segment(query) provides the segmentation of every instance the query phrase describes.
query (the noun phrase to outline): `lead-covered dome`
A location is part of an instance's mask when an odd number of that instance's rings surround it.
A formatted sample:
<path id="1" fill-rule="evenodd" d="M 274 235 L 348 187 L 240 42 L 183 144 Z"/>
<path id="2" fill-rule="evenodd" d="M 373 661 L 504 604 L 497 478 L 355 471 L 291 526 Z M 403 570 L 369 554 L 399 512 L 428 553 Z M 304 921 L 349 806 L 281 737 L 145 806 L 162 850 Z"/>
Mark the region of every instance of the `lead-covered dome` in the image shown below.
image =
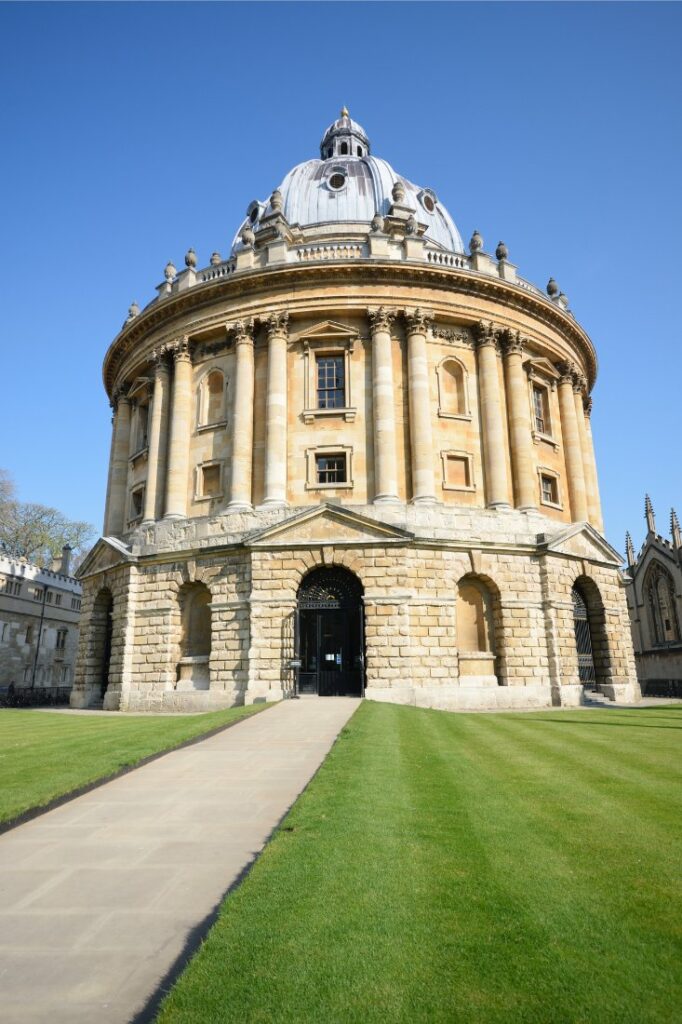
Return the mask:
<path id="1" fill-rule="evenodd" d="M 363 128 L 352 119 L 344 107 L 340 117 L 326 129 L 320 145 L 321 158 L 306 161 L 294 167 L 285 177 L 277 191 L 281 196 L 281 213 L 292 228 L 306 229 L 316 226 L 341 224 L 358 227 L 369 226 L 377 215 L 384 219 L 398 206 L 405 216 L 414 218 L 416 232 L 440 249 L 460 254 L 465 252 L 461 236 L 450 215 L 433 190 L 416 185 L 397 173 L 387 161 L 371 155 L 370 142 Z M 238 246 L 242 231 L 249 226 L 257 231 L 260 220 L 273 210 L 266 202 L 253 201 L 249 206 L 246 217 L 235 237 L 234 246 Z"/>

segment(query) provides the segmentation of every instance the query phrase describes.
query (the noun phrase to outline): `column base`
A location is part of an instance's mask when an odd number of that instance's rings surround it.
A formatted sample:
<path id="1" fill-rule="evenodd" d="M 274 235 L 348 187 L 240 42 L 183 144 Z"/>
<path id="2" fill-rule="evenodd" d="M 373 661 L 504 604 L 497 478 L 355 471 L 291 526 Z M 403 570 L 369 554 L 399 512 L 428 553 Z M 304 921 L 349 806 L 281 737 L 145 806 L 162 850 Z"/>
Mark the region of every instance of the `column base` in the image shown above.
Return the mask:
<path id="1" fill-rule="evenodd" d="M 285 499 L 269 498 L 265 498 L 261 504 L 255 507 L 256 511 L 278 509 L 284 509 L 289 508 L 289 504 Z"/>
<path id="2" fill-rule="evenodd" d="M 188 518 L 185 513 L 173 512 L 169 512 L 171 513 L 166 513 L 163 517 L 164 520 L 176 520 Z"/>
<path id="3" fill-rule="evenodd" d="M 372 504 L 389 504 L 394 505 L 403 504 L 397 495 L 386 494 L 384 495 L 377 495 L 373 500 Z"/>
<path id="4" fill-rule="evenodd" d="M 432 505 L 439 504 L 438 500 L 435 496 L 427 495 L 417 495 L 410 499 L 410 504 L 415 505 Z"/>
<path id="5" fill-rule="evenodd" d="M 494 509 L 511 509 L 511 503 L 504 501 L 498 502 L 489 502 L 486 507 Z"/>
<path id="6" fill-rule="evenodd" d="M 240 501 L 232 501 L 226 507 L 226 511 L 231 512 L 253 512 L 253 506 L 251 503 Z"/>
<path id="7" fill-rule="evenodd" d="M 537 512 L 538 508 L 536 505 L 529 504 L 517 506 L 517 510 L 523 512 Z"/>

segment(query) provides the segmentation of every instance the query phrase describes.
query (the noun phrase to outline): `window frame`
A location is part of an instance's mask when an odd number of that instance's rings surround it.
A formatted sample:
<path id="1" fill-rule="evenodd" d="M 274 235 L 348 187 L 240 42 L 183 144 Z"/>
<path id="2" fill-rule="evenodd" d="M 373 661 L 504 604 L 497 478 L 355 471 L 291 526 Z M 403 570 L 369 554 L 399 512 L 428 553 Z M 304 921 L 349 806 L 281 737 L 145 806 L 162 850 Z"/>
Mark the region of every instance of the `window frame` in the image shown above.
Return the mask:
<path id="1" fill-rule="evenodd" d="M 555 470 L 545 466 L 537 466 L 539 498 L 540 506 L 546 507 L 562 511 L 564 510 L 563 499 L 560 474 Z M 547 501 L 544 496 L 543 489 L 543 478 L 547 478 L 553 481 L 556 491 L 556 501 Z"/>
<path id="2" fill-rule="evenodd" d="M 146 489 L 146 483 L 142 482 L 133 486 L 130 491 L 129 506 L 129 515 L 128 526 L 141 522 L 144 516 Z M 135 513 L 135 498 L 140 495 L 140 513 Z"/>
<path id="3" fill-rule="evenodd" d="M 442 474 L 442 489 L 446 491 L 466 492 L 471 493 L 475 492 L 477 488 L 474 473 L 474 459 L 472 453 L 460 450 L 448 449 L 441 450 Z M 448 482 L 447 471 L 447 464 L 449 459 L 456 459 L 465 461 L 467 465 L 467 472 L 469 480 L 469 484 L 465 485 L 458 485 Z"/>
<path id="4" fill-rule="evenodd" d="M 353 422 L 357 415 L 357 410 L 353 405 L 352 357 L 358 336 L 352 329 L 327 322 L 315 327 L 301 338 L 303 346 L 303 409 L 301 413 L 304 423 L 310 425 L 318 418 L 340 416 L 347 422 Z M 335 408 L 318 408 L 317 403 L 317 360 L 319 356 L 344 357 L 344 406 Z"/>
<path id="5" fill-rule="evenodd" d="M 310 491 L 321 491 L 352 490 L 354 486 L 353 475 L 353 450 L 351 446 L 335 444 L 311 447 L 306 449 L 306 481 L 305 490 Z M 317 480 L 317 456 L 322 457 L 341 456 L 345 458 L 346 466 L 346 478 L 345 482 L 322 483 Z"/>
<path id="6" fill-rule="evenodd" d="M 228 420 L 228 399 L 227 394 L 229 382 L 227 374 L 222 366 L 214 365 L 204 369 L 197 385 L 196 426 L 197 433 L 201 433 L 226 428 Z M 208 412 L 210 399 L 208 386 L 209 378 L 214 373 L 220 373 L 223 381 L 222 390 L 222 405 L 220 418 L 216 420 L 208 420 Z"/>
<path id="7" fill-rule="evenodd" d="M 197 464 L 195 472 L 195 487 L 194 502 L 208 502 L 224 499 L 225 478 L 224 465 L 223 460 L 217 459 L 209 459 Z M 216 467 L 219 469 L 219 489 L 217 493 L 213 494 L 204 494 L 204 470 Z"/>

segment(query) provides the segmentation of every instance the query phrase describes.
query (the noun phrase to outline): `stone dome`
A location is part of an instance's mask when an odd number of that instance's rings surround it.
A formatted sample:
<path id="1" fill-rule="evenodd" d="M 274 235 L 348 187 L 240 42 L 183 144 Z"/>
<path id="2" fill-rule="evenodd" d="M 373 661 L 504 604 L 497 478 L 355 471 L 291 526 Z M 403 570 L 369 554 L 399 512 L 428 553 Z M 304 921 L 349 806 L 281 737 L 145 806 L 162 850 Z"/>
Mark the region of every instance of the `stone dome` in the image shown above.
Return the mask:
<path id="1" fill-rule="evenodd" d="M 387 161 L 371 155 L 369 140 L 363 128 L 349 116 L 344 107 L 340 117 L 326 129 L 320 145 L 321 158 L 304 161 L 290 170 L 277 189 L 282 198 L 281 212 L 291 227 L 305 230 L 317 226 L 343 224 L 354 234 L 365 225 L 369 226 L 376 214 L 385 218 L 397 204 L 406 216 L 413 215 L 417 223 L 417 233 L 437 248 L 462 255 L 466 252 L 460 234 L 448 211 L 431 189 L 418 186 L 396 172 Z M 255 200 L 249 205 L 246 218 L 235 235 L 233 250 L 239 248 L 241 232 L 248 226 L 257 229 L 261 219 L 273 210 L 268 203 Z M 393 190 L 397 182 L 403 185 L 404 195 L 396 200 Z"/>

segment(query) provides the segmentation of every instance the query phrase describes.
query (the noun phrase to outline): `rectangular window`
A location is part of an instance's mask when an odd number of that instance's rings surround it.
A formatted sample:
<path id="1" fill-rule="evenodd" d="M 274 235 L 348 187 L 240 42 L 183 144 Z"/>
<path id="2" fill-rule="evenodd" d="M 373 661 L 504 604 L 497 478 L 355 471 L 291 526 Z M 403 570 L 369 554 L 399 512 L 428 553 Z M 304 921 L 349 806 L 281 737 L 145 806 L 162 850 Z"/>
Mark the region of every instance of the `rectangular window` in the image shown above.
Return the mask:
<path id="1" fill-rule="evenodd" d="M 73 597 L 71 600 L 71 610 L 80 610 L 81 604 L 81 599 Z"/>
<path id="2" fill-rule="evenodd" d="M 142 517 L 144 509 L 144 488 L 140 487 L 131 493 L 131 519 L 134 520 Z"/>
<path id="3" fill-rule="evenodd" d="M 533 406 L 535 429 L 538 433 L 550 435 L 549 407 L 547 389 L 537 385 L 533 385 Z"/>
<path id="4" fill-rule="evenodd" d="M 317 403 L 319 409 L 341 409 L 345 407 L 345 362 L 343 354 L 332 356 L 317 356 L 316 360 L 317 368 Z"/>
<path id="5" fill-rule="evenodd" d="M 319 454 L 315 456 L 316 478 L 318 484 L 326 484 L 345 483 L 347 480 L 347 461 L 344 453 L 336 453 L 332 454 Z"/>
<path id="6" fill-rule="evenodd" d="M 3 642 L 7 641 L 9 638 L 9 623 L 2 623 L 2 631 L 1 638 Z"/>
<path id="7" fill-rule="evenodd" d="M 56 646 L 55 644 L 57 650 L 65 650 L 66 641 L 68 630 L 66 629 L 58 629 L 56 636 Z"/>
<path id="8" fill-rule="evenodd" d="M 46 597 L 46 602 L 51 604 L 53 600 L 53 592 L 49 591 L 48 590 Z"/>
<path id="9" fill-rule="evenodd" d="M 541 475 L 541 481 L 542 499 L 543 503 L 558 505 L 558 490 L 556 478 L 546 475 Z"/>
<path id="10" fill-rule="evenodd" d="M 60 606 L 62 602 L 62 595 L 58 593 L 56 595 L 55 593 L 54 603 L 56 606 Z"/>
<path id="11" fill-rule="evenodd" d="M 43 590 L 40 588 L 35 588 L 33 592 L 33 599 L 36 601 L 41 601 L 43 597 Z"/>
<path id="12" fill-rule="evenodd" d="M 26 628 L 25 639 L 25 644 L 31 644 L 33 637 L 33 627 L 30 623 Z"/>
<path id="13" fill-rule="evenodd" d="M 142 450 L 148 446 L 148 431 L 149 409 L 149 405 L 139 405 L 138 410 L 137 435 L 137 450 Z"/>
<path id="14" fill-rule="evenodd" d="M 28 665 L 24 669 L 24 682 L 28 682 L 30 680 L 31 676 L 31 669 Z"/>
<path id="15" fill-rule="evenodd" d="M 221 478 L 220 465 L 209 465 L 202 467 L 202 495 L 205 497 L 213 497 L 221 494 Z"/>

